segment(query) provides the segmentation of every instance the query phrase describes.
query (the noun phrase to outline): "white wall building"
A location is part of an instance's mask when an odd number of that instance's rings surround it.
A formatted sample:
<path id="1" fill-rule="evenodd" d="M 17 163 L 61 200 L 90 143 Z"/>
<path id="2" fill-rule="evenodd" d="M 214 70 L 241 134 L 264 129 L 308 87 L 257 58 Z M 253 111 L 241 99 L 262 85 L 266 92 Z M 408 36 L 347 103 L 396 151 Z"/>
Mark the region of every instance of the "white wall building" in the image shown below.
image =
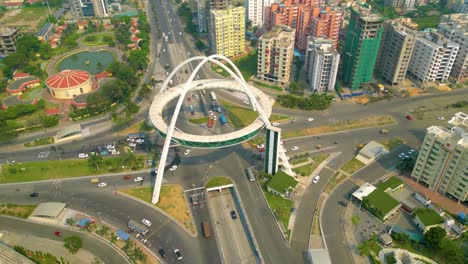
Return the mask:
<path id="1" fill-rule="evenodd" d="M 323 92 L 324 91 L 333 91 L 335 84 L 339 65 L 340 55 L 334 47 L 334 41 L 330 39 L 320 38 L 315 38 L 309 35 L 305 62 L 307 79 L 310 81 L 310 90 Z"/>
<path id="2" fill-rule="evenodd" d="M 437 81 L 445 82 L 449 76 L 459 49 L 459 45 L 449 40 L 442 35 L 434 32 L 424 33 L 417 37 L 408 69 L 408 75 L 423 83 Z"/>
<path id="3" fill-rule="evenodd" d="M 414 8 L 415 2 L 415 0 L 405 0 L 404 2 L 405 4 L 403 5 L 407 8 Z"/>
<path id="4" fill-rule="evenodd" d="M 245 5 L 246 15 L 245 15 L 247 22 L 248 20 L 252 21 L 252 27 L 258 26 L 256 27 L 262 28 L 264 24 L 265 18 L 265 11 L 266 7 L 268 7 L 275 1 L 273 0 L 245 0 L 244 5 Z"/>
<path id="5" fill-rule="evenodd" d="M 451 41 L 459 45 L 459 50 L 452 69 L 451 76 L 456 79 L 468 78 L 468 14 L 453 14 L 442 16 L 437 32 L 443 35 Z"/>

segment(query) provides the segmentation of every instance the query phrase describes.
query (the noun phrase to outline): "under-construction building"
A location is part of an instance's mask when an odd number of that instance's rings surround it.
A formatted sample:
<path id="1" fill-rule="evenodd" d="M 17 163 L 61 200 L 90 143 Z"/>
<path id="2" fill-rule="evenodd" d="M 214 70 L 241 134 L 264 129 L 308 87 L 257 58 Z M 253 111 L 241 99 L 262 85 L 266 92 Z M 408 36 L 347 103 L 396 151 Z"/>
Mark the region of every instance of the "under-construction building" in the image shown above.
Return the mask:
<path id="1" fill-rule="evenodd" d="M 376 14 L 372 13 L 370 9 L 363 6 L 359 6 L 351 8 L 351 17 L 345 41 L 344 51 L 342 55 L 343 59 L 342 71 L 343 73 L 343 82 L 353 90 L 360 88 L 361 84 L 366 83 L 371 81 L 378 52 L 383 30 L 383 21 L 382 17 Z"/>

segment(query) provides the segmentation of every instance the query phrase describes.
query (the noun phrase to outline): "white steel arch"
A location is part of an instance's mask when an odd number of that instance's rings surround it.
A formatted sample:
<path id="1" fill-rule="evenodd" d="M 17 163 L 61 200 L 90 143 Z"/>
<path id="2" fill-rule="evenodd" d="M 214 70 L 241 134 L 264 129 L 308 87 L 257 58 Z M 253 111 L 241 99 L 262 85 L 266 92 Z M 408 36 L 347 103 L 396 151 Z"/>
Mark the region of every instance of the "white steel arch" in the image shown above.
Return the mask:
<path id="1" fill-rule="evenodd" d="M 158 167 L 154 189 L 152 197 L 152 203 L 156 204 L 159 200 L 160 191 L 164 174 L 168 153 L 175 127 L 175 125 L 187 92 L 193 87 L 192 84 L 193 80 L 203 65 L 207 62 L 213 62 L 221 67 L 230 74 L 230 76 L 234 78 L 245 91 L 253 105 L 255 110 L 259 113 L 260 117 L 267 127 L 271 125 L 261 106 L 248 88 L 248 87 L 242 75 L 236 66 L 229 59 L 222 55 L 216 54 L 208 57 L 199 56 L 190 58 L 186 60 L 173 69 L 173 70 L 163 84 L 161 91 L 165 91 L 170 80 L 178 71 L 182 67 L 186 64 L 196 60 L 202 60 L 195 68 L 186 82 L 180 95 L 169 125 L 166 133 L 166 136 Z M 280 157 L 284 165 L 288 171 L 292 172 L 288 161 L 283 149 L 280 149 Z M 228 67 L 216 59 L 217 57 L 228 62 L 236 72 L 235 73 Z"/>

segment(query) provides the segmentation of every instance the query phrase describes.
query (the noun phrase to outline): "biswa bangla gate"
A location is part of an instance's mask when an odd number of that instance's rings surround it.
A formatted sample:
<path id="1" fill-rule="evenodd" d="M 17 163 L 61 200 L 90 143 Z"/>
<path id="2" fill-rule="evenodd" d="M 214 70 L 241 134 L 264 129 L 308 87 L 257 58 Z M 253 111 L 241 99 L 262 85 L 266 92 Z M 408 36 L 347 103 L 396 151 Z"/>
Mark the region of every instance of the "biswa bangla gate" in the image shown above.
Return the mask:
<path id="1" fill-rule="evenodd" d="M 267 132 L 266 152 L 265 165 L 265 171 L 272 174 L 276 173 L 278 167 L 278 163 L 282 165 L 283 170 L 292 175 L 294 174 L 291 169 L 284 150 L 280 144 L 280 134 L 281 130 L 271 125 L 268 119 L 271 114 L 274 101 L 258 89 L 246 83 L 242 75 L 235 65 L 227 58 L 221 55 L 212 55 L 208 57 L 202 56 L 193 57 L 186 60 L 180 64 L 172 71 L 164 82 L 160 91 L 154 98 L 151 106 L 149 110 L 149 120 L 157 130 L 165 139 L 158 167 L 152 199 L 153 205 L 158 202 L 169 149 L 172 142 L 185 146 L 193 148 L 217 148 L 226 147 L 238 144 L 250 139 L 255 136 L 266 126 Z M 190 90 L 204 90 L 206 89 L 225 89 L 235 91 L 244 92 L 248 96 L 254 111 L 259 112 L 259 117 L 250 125 L 240 130 L 225 134 L 204 136 L 188 134 L 174 128 L 186 94 Z M 194 79 L 203 65 L 208 62 L 212 62 L 223 68 L 233 79 L 229 80 L 225 79 L 207 79 L 194 81 Z M 199 63 L 195 68 L 185 83 L 168 89 L 169 82 L 179 70 L 185 65 L 194 61 L 199 61 Z M 178 98 L 178 100 L 168 126 L 163 118 L 162 114 L 165 106 L 171 101 Z M 233 68 L 235 72 L 218 60 L 220 59 L 224 60 Z"/>

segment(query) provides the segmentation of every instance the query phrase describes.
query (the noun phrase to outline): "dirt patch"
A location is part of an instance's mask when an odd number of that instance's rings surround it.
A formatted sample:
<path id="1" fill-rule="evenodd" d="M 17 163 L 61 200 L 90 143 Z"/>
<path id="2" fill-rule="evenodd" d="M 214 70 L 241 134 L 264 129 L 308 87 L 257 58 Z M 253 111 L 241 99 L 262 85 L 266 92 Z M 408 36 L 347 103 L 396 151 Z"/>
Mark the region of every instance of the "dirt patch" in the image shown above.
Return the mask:
<path id="1" fill-rule="evenodd" d="M 444 85 L 438 85 L 437 88 L 439 91 L 446 92 L 452 91 L 452 90 L 448 85 L 442 84 Z"/>
<path id="2" fill-rule="evenodd" d="M 367 95 L 363 95 L 361 96 L 360 96 L 352 98 L 352 101 L 359 104 L 367 104 L 369 101 L 369 97 Z"/>
<path id="3" fill-rule="evenodd" d="M 23 27 L 29 29 L 35 30 L 39 29 L 43 21 L 47 16 L 47 7 L 38 7 L 25 7 L 21 9 L 10 10 L 4 15 L 0 21 L 4 26 L 15 27 Z M 51 9 L 52 14 L 56 10 Z"/>
<path id="4" fill-rule="evenodd" d="M 420 91 L 416 88 L 409 88 L 405 90 L 408 92 L 408 93 L 410 97 L 416 96 L 420 95 Z"/>
<path id="5" fill-rule="evenodd" d="M 182 186 L 178 185 L 165 185 L 161 190 L 160 199 L 157 206 L 168 213 L 175 218 L 180 222 L 188 229 L 194 232 L 194 228 L 189 214 L 188 209 L 187 203 L 184 196 Z"/>
<path id="6" fill-rule="evenodd" d="M 118 132 L 118 134 L 128 134 L 137 133 L 141 132 L 140 128 L 144 121 L 146 120 L 143 120 L 125 129 Z"/>
<path id="7" fill-rule="evenodd" d="M 5 204 L 0 204 L 0 214 L 8 215 L 17 217 L 26 218 L 30 215 L 37 206 L 35 205 L 25 205 Z"/>

